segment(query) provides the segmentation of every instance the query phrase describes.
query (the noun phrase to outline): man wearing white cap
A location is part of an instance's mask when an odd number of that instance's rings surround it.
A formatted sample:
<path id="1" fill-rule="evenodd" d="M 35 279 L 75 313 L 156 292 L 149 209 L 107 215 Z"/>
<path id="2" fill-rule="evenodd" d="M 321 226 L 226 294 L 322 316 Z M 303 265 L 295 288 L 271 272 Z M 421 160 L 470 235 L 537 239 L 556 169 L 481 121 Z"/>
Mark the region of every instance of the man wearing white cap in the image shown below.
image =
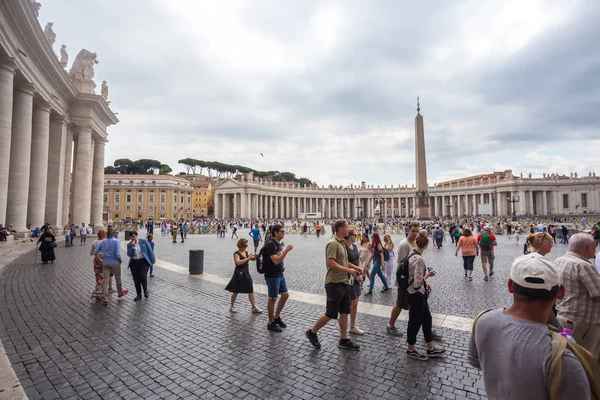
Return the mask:
<path id="1" fill-rule="evenodd" d="M 560 276 L 566 291 L 565 299 L 557 303 L 558 321 L 563 327 L 573 330 L 572 335 L 576 342 L 588 350 L 596 359 L 600 359 L 600 275 L 590 259 L 594 258 L 596 245 L 593 236 L 587 233 L 579 233 L 571 236 L 569 250 L 566 254 L 555 261 L 559 269 Z"/>
<path id="2" fill-rule="evenodd" d="M 508 283 L 508 290 L 513 296 L 513 303 L 509 308 L 492 310 L 480 316 L 475 325 L 469 342 L 468 357 L 470 364 L 482 370 L 485 388 L 489 398 L 519 400 L 548 399 L 547 380 L 552 352 L 551 337 L 546 323 L 556 299 L 564 299 L 565 287 L 561 286 L 557 267 L 548 258 L 531 255 L 520 257 L 513 262 Z M 590 399 L 590 390 L 588 380 L 584 369 L 579 360 L 567 349 L 563 356 L 562 377 L 560 399 Z"/>

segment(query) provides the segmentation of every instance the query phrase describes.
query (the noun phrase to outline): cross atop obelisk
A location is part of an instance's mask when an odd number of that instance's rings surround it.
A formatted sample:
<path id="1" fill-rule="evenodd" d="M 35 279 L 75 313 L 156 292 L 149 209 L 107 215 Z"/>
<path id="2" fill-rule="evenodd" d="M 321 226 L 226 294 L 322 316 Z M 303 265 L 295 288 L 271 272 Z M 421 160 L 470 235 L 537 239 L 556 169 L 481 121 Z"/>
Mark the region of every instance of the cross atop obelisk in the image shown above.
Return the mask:
<path id="1" fill-rule="evenodd" d="M 419 97 L 417 97 L 417 115 L 415 119 L 415 149 L 416 183 L 416 217 L 419 219 L 430 219 L 430 214 L 428 188 L 426 165 L 426 158 L 424 132 L 423 118 L 420 112 L 420 106 Z"/>

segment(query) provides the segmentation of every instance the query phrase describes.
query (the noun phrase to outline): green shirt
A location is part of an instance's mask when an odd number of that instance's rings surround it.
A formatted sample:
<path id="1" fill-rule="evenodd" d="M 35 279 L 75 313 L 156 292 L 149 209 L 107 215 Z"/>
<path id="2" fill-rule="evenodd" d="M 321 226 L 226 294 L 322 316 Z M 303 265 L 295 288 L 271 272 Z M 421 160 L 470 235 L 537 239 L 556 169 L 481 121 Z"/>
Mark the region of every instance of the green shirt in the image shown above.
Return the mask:
<path id="1" fill-rule="evenodd" d="M 348 256 L 345 241 L 344 239 L 338 239 L 336 235 L 327 243 L 326 250 L 326 259 L 334 259 L 336 263 L 344 267 L 348 267 Z M 344 283 L 348 284 L 349 280 L 349 276 L 347 272 L 345 272 L 327 267 L 325 283 Z"/>

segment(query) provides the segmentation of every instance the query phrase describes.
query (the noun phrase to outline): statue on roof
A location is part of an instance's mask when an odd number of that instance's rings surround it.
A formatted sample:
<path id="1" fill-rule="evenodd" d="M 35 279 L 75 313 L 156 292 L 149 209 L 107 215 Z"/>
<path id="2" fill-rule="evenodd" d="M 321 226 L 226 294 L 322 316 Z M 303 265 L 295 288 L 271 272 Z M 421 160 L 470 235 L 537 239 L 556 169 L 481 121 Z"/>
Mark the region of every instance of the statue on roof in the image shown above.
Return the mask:
<path id="1" fill-rule="evenodd" d="M 68 54 L 66 50 L 66 45 L 63 44 L 61 47 L 60 52 L 60 64 L 62 68 L 66 68 L 68 61 Z"/>
<path id="2" fill-rule="evenodd" d="M 56 35 L 53 30 L 52 27 L 53 27 L 53 23 L 52 22 L 48 22 L 45 27 L 44 30 L 44 34 L 47 40 L 52 48 L 54 44 L 56 39 Z"/>
<path id="3" fill-rule="evenodd" d="M 84 81 L 92 81 L 94 76 L 94 65 L 98 63 L 97 58 L 97 54 L 86 50 L 82 49 L 76 57 L 70 70 L 69 73 L 72 79 Z"/>
<path id="4" fill-rule="evenodd" d="M 107 100 L 108 96 L 108 86 L 106 81 L 105 79 L 102 83 L 101 88 L 101 95 L 104 100 Z"/>

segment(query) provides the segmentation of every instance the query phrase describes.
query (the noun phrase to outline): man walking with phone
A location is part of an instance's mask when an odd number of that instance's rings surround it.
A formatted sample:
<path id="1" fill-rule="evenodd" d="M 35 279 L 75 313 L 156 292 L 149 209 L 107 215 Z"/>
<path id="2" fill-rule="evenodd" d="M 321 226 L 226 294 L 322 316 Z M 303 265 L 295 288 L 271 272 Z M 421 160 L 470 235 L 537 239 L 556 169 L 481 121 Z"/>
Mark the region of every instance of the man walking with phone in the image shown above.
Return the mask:
<path id="1" fill-rule="evenodd" d="M 264 246 L 264 260 L 265 280 L 268 287 L 268 322 L 267 329 L 274 332 L 281 332 L 283 328 L 288 327 L 281 319 L 280 315 L 284 307 L 289 296 L 284 273 L 283 261 L 289 252 L 293 249 L 293 245 L 289 245 L 281 252 L 280 245 L 285 233 L 284 228 L 281 224 L 275 224 L 271 231 L 271 239 L 266 242 Z M 275 305 L 280 295 L 279 303 L 275 312 Z"/>

